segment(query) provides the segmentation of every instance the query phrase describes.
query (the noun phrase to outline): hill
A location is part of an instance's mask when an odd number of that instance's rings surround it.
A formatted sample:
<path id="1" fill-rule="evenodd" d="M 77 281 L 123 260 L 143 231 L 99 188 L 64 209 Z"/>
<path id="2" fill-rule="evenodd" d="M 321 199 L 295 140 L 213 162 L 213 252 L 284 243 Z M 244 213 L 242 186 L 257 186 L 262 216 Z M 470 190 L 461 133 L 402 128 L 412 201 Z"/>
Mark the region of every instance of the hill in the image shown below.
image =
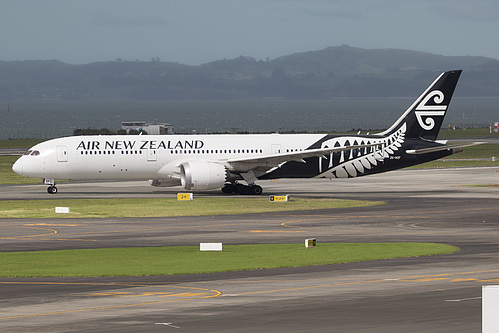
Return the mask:
<path id="1" fill-rule="evenodd" d="M 464 69 L 463 77 L 458 87 L 459 96 L 472 97 L 499 97 L 499 60 L 476 56 L 446 56 L 414 51 L 391 49 L 378 49 L 368 50 L 344 45 L 320 50 L 293 54 L 266 61 L 243 56 L 233 59 L 215 61 L 197 66 L 190 66 L 172 62 L 146 61 L 114 61 L 75 65 L 66 64 L 56 60 L 44 61 L 0 61 L 0 99 L 8 101 L 17 100 L 58 99 L 64 100 L 95 99 L 256 99 L 268 98 L 291 99 L 316 99 L 414 96 L 414 92 L 423 89 L 442 71 L 454 69 Z"/>
<path id="2" fill-rule="evenodd" d="M 329 73 L 336 75 L 346 76 L 353 75 L 378 75 L 400 73 L 407 73 L 421 71 L 440 71 L 448 69 L 467 68 L 475 68 L 489 62 L 491 58 L 464 56 L 454 57 L 414 51 L 395 49 L 378 49 L 370 50 L 351 47 L 345 45 L 338 47 L 331 47 L 318 51 L 304 52 L 278 58 L 273 61 L 283 68 L 293 68 L 298 71 L 320 75 L 325 75 Z"/>

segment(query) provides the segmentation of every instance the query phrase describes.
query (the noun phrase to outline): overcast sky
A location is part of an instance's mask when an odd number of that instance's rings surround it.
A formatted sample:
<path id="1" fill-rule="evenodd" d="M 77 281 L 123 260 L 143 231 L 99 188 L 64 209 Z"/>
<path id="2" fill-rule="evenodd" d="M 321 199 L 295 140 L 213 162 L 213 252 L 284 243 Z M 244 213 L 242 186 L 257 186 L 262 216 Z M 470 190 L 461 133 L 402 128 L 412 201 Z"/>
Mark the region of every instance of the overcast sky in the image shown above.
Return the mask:
<path id="1" fill-rule="evenodd" d="M 346 44 L 363 48 L 396 48 L 414 50 L 446 55 L 478 55 L 499 58 L 499 1 L 494 0 L 241 0 L 10 0 L 2 0 L 0 6 L 0 60 L 55 59 L 74 64 L 120 59 L 126 60 L 148 60 L 158 56 L 160 60 L 196 65 L 225 58 L 230 59 L 240 55 L 263 59 Z"/>

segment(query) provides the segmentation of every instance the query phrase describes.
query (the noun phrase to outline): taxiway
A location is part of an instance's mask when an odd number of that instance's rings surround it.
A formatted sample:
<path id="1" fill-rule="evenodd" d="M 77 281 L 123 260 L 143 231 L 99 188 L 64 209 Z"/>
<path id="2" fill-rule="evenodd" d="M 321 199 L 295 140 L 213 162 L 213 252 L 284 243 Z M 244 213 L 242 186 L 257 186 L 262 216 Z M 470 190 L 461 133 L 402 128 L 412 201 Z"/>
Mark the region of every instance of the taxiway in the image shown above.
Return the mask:
<path id="1" fill-rule="evenodd" d="M 499 284 L 499 220 L 497 216 L 499 193 L 499 170 L 492 168 L 459 168 L 430 170 L 405 170 L 347 180 L 284 180 L 261 183 L 266 194 L 288 194 L 292 196 L 382 200 L 386 205 L 363 208 L 222 216 L 190 217 L 79 219 L 1 219 L 0 248 L 4 251 L 48 250 L 55 249 L 142 246 L 195 245 L 201 242 L 221 242 L 225 244 L 266 243 L 302 243 L 305 238 L 314 237 L 320 242 L 442 242 L 460 247 L 461 251 L 450 255 L 336 265 L 180 276 L 125 277 L 111 278 L 0 278 L 0 330 L 7 332 L 164 332 L 170 330 L 189 332 L 253 332 L 258 329 L 285 332 L 313 330 L 341 332 L 462 332 L 479 331 L 481 326 L 481 285 Z M 0 200 L 50 199 L 55 201 L 67 198 L 174 197 L 179 189 L 154 188 L 143 182 L 108 182 L 104 183 L 60 183 L 58 195 L 48 195 L 43 185 L 1 186 Z M 221 196 L 220 192 L 203 192 L 194 196 Z"/>

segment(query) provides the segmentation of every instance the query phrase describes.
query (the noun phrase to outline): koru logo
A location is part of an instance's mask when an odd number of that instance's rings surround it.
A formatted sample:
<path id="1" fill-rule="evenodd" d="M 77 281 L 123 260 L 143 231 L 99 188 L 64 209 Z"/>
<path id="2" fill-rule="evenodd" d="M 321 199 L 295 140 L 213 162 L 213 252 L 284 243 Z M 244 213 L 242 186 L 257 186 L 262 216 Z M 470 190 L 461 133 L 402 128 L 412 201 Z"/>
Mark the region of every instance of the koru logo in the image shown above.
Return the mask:
<path id="1" fill-rule="evenodd" d="M 448 105 L 440 105 L 444 100 L 444 95 L 440 90 L 436 90 L 429 93 L 422 101 L 417 107 L 415 111 L 416 117 L 420 126 L 425 130 L 429 130 L 433 129 L 435 125 L 435 120 L 431 117 L 438 116 L 444 116 Z M 427 105 L 428 102 L 432 100 L 432 98 L 435 105 Z M 423 116 L 425 118 L 423 121 Z"/>

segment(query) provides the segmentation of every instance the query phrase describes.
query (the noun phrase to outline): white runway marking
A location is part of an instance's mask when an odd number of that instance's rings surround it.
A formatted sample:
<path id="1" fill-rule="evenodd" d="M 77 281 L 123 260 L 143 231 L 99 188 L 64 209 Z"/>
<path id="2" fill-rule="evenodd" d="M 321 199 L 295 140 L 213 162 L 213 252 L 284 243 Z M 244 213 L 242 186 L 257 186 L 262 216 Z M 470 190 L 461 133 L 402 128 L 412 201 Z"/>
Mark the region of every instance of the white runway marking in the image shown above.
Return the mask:
<path id="1" fill-rule="evenodd" d="M 176 326 L 171 323 L 154 323 L 157 325 L 161 325 L 168 326 L 174 328 L 180 329 L 180 327 Z"/>
<path id="2" fill-rule="evenodd" d="M 482 299 L 482 297 L 474 297 L 472 298 L 457 299 L 455 300 L 446 300 L 446 302 L 458 302 L 472 300 Z"/>

